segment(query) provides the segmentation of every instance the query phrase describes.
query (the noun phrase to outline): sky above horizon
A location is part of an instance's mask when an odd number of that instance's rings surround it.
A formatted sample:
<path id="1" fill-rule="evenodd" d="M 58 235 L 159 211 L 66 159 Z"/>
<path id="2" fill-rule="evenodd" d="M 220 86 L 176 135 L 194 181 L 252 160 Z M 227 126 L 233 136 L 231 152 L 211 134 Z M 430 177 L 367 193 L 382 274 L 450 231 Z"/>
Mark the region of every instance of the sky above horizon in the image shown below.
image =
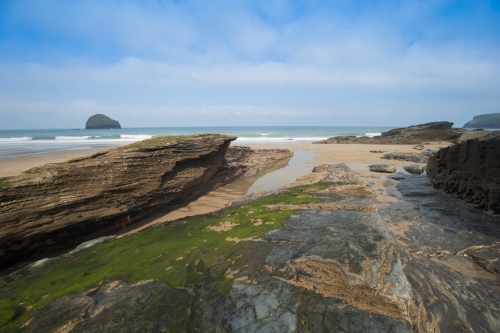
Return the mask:
<path id="1" fill-rule="evenodd" d="M 123 127 L 293 125 L 356 126 L 405 126 L 434 121 L 447 120 L 461 126 L 475 115 L 500 112 L 500 1 L 398 0 L 262 1 L 152 1 L 112 1 L 5 0 L 0 2 L 0 129 L 43 128 L 82 128 L 90 115 L 101 113 L 119 121 Z"/>

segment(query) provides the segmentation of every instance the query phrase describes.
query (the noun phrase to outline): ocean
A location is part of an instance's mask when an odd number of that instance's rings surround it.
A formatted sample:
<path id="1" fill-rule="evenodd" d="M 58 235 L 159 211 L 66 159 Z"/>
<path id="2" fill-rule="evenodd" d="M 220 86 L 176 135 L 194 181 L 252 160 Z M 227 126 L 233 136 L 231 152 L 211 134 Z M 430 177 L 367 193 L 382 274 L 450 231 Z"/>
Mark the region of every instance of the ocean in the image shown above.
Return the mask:
<path id="1" fill-rule="evenodd" d="M 147 128 L 125 128 L 117 130 L 52 129 L 8 130 L 0 130 L 0 158 L 37 154 L 51 151 L 77 149 L 98 148 L 119 146 L 154 137 L 176 135 L 188 135 L 206 133 L 230 134 L 239 137 L 235 142 L 248 144 L 265 143 L 283 144 L 288 143 L 309 143 L 335 136 L 344 136 L 348 135 L 359 136 L 368 136 L 373 137 L 394 127 L 344 126 L 250 126 L 248 127 L 169 127 Z"/>

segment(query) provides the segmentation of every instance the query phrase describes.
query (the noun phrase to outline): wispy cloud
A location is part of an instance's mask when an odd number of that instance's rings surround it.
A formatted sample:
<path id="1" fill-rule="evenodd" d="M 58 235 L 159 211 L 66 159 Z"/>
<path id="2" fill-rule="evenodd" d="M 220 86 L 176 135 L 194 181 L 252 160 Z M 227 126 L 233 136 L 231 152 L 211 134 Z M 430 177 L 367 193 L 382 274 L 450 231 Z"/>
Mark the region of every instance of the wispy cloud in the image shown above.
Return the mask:
<path id="1" fill-rule="evenodd" d="M 73 2 L 49 0 L 45 1 L 6 1 L 0 11 L 0 98 L 17 107 L 18 112 L 30 112 L 30 104 L 51 101 L 52 111 L 59 102 L 69 112 L 79 112 L 75 106 L 67 107 L 74 100 L 92 100 L 96 103 L 85 110 L 113 112 L 112 107 L 132 113 L 158 109 L 162 115 L 182 106 L 218 116 L 226 106 L 279 123 L 287 115 L 278 110 L 317 109 L 318 113 L 331 115 L 365 113 L 368 124 L 383 113 L 397 118 L 400 123 L 413 118 L 417 104 L 421 114 L 441 112 L 444 119 L 464 121 L 476 114 L 500 108 L 500 13 L 486 1 L 346 1 L 210 1 L 85 1 Z M 296 118 L 313 116 L 300 111 Z M 462 105 L 478 105 L 467 110 Z M 455 112 L 444 112 L 454 106 Z M 3 114 L 12 114 L 4 108 Z"/>

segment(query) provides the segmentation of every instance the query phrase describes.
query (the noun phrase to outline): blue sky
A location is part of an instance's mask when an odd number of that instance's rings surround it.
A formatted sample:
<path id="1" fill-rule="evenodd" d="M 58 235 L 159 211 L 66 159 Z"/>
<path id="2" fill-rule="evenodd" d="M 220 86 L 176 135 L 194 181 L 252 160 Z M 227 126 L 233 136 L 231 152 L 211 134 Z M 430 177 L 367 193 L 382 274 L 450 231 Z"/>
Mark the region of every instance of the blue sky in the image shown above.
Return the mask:
<path id="1" fill-rule="evenodd" d="M 402 126 L 438 120 L 450 120 L 460 126 L 477 114 L 500 112 L 500 1 L 395 0 L 379 1 L 362 0 L 298 1 L 98 1 L 2 0 L 0 6 L 0 128 L 65 128 L 82 127 L 88 117 L 96 113 L 103 113 L 121 122 L 123 127 L 162 126 L 274 125 L 377 125 Z"/>

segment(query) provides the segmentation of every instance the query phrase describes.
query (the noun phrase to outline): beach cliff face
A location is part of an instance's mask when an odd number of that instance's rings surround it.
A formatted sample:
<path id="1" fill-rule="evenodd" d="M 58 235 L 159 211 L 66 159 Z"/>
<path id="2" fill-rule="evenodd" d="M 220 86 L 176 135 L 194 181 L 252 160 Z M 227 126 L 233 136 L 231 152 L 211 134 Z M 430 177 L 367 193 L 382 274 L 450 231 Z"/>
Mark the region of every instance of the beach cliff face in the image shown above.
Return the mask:
<path id="1" fill-rule="evenodd" d="M 312 143 L 319 144 L 419 144 L 428 141 L 451 141 L 459 139 L 460 137 L 466 130 L 462 129 L 452 128 L 453 123 L 444 121 L 442 122 L 434 122 L 407 127 L 394 129 L 383 133 L 379 136 L 376 136 L 372 138 L 368 137 L 345 136 L 333 137 Z"/>
<path id="2" fill-rule="evenodd" d="M 427 172 L 435 188 L 440 189 L 472 204 L 483 210 L 496 214 L 500 214 L 500 132 L 492 132 L 483 137 L 469 140 L 441 149 L 428 159 Z"/>
<path id="3" fill-rule="evenodd" d="M 16 177 L 0 180 L 0 201 L 2 216 L 0 224 L 0 270 L 20 262 L 37 258 L 78 244 L 84 241 L 126 226 L 160 208 L 170 207 L 174 209 L 213 189 L 246 174 L 251 174 L 278 160 L 290 158 L 292 154 L 289 150 L 277 150 L 256 152 L 246 147 L 229 148 L 230 143 L 237 137 L 215 134 L 208 134 L 185 137 L 166 137 L 147 140 L 63 163 L 47 165 L 29 170 Z"/>

